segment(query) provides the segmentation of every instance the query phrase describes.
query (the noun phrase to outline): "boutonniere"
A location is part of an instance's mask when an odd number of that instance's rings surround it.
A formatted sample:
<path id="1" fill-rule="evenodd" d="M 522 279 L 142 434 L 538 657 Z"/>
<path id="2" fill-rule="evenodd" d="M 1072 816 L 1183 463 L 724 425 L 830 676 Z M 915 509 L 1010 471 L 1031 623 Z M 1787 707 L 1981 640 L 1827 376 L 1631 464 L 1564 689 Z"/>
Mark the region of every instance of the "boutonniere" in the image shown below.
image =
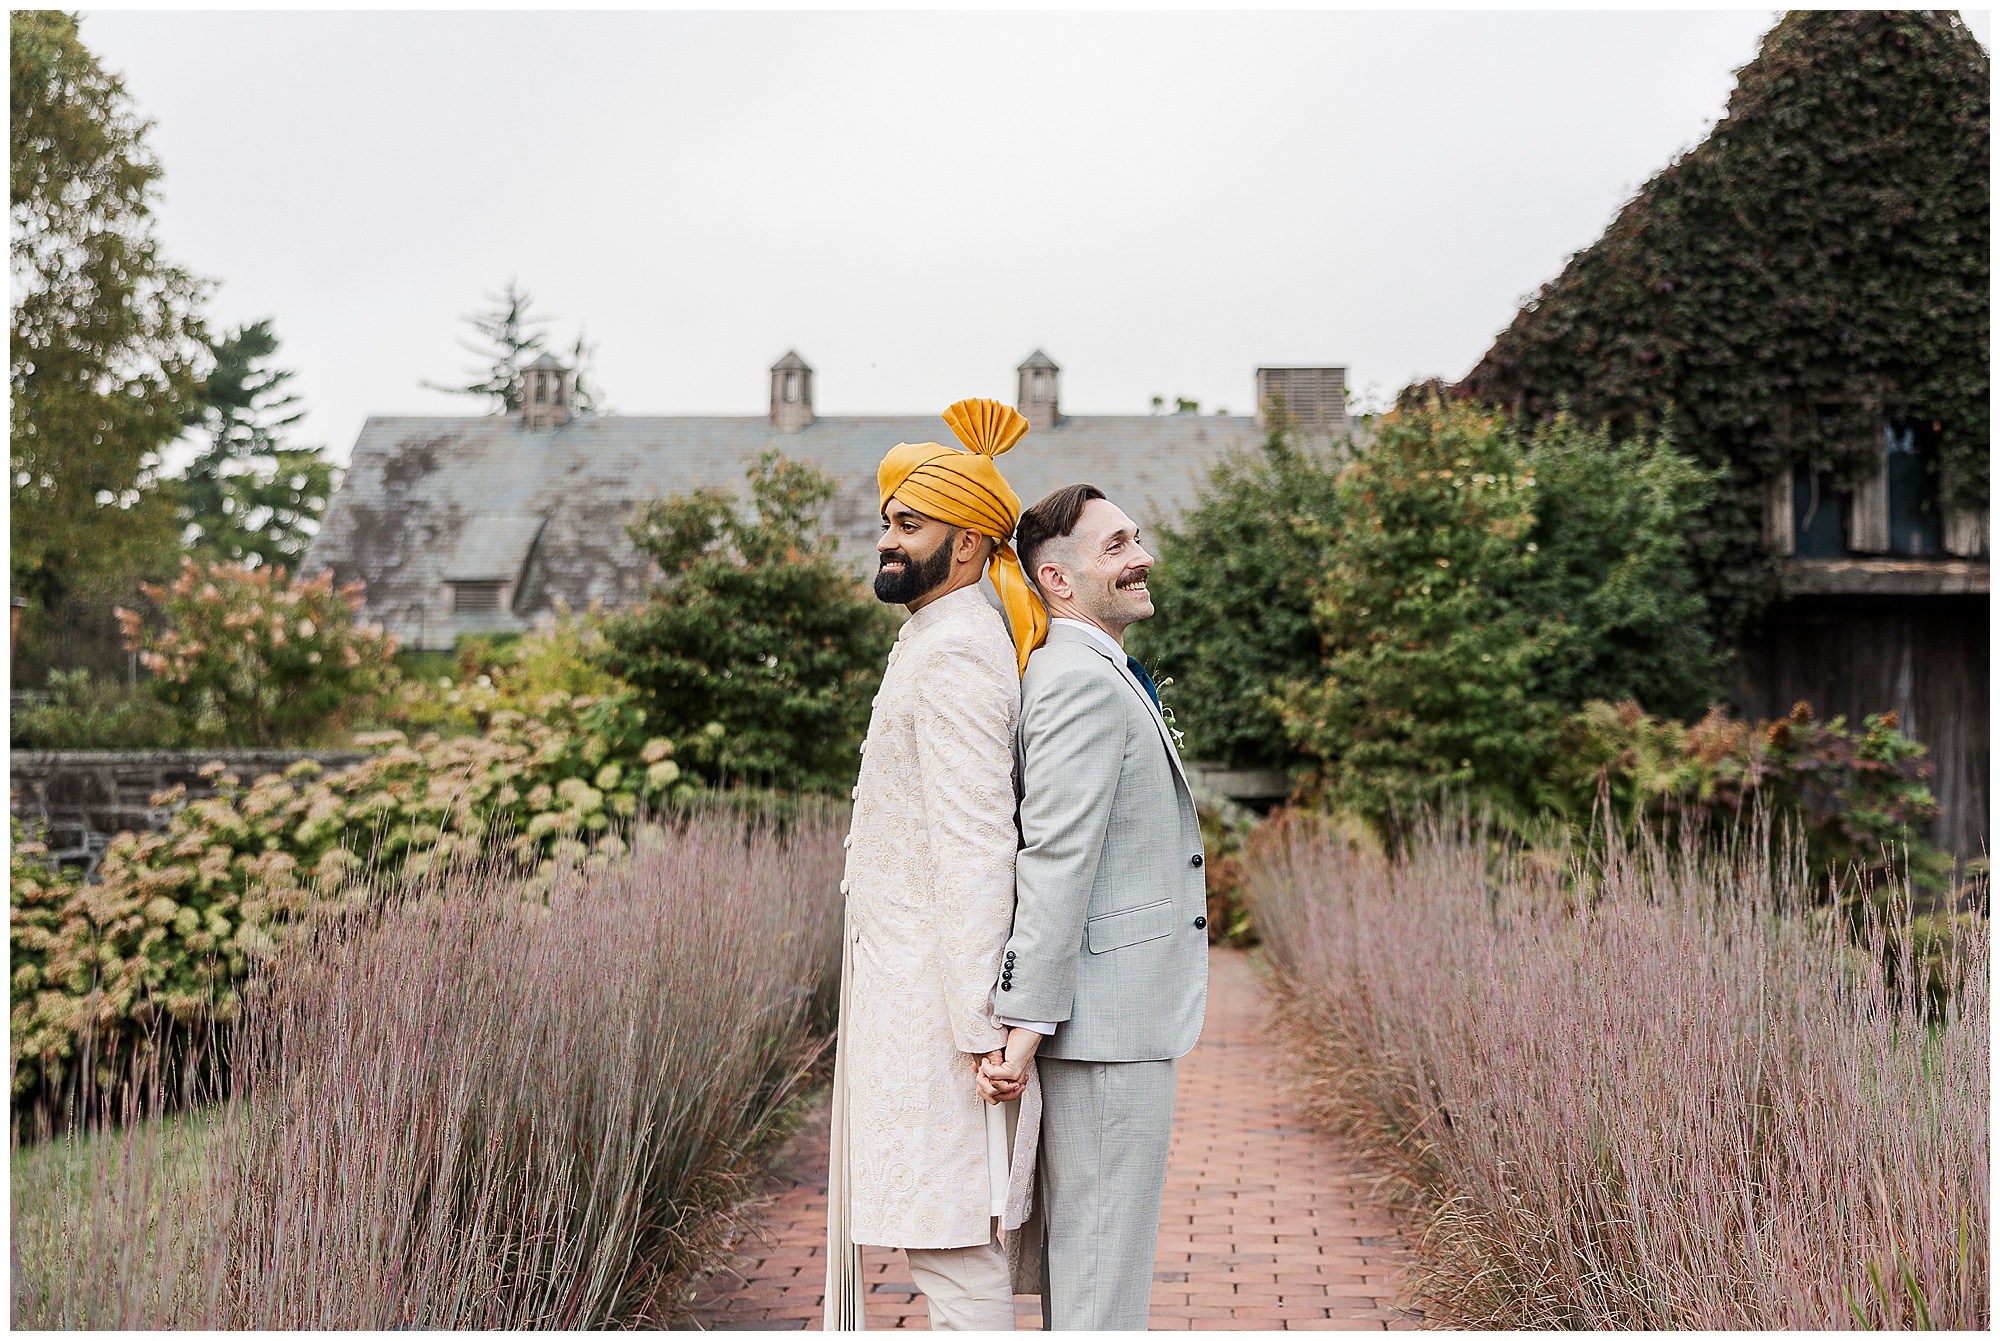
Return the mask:
<path id="1" fill-rule="evenodd" d="M 1165 691 L 1175 683 L 1173 677 L 1169 676 L 1157 682 L 1156 688 L 1160 692 L 1162 717 L 1172 737 L 1177 751 L 1184 749 L 1184 732 L 1177 727 L 1173 710 L 1165 701 Z"/>

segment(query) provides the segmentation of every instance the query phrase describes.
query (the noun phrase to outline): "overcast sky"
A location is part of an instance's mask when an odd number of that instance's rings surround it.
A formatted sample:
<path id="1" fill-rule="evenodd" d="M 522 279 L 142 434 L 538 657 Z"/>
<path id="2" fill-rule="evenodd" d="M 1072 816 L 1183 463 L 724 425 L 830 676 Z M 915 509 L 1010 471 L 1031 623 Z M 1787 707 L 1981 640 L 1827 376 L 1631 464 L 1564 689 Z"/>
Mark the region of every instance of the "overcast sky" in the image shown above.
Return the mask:
<path id="1" fill-rule="evenodd" d="M 1382 398 L 1419 375 L 1462 376 L 1527 295 L 1594 239 L 1637 186 L 1709 130 L 1774 11 L 1709 13 L 919 14 L 93 12 L 82 34 L 157 124 L 152 141 L 166 168 L 160 230 L 173 257 L 219 283 L 209 310 L 218 325 L 271 316 L 310 413 L 299 435 L 344 462 L 368 413 L 471 413 L 473 403 L 420 388 L 462 372 L 459 318 L 513 276 L 568 339 L 586 326 L 612 406 L 622 413 L 763 413 L 769 364 L 795 346 L 814 367 L 820 413 L 931 412 L 967 394 L 1013 399 L 1013 367 L 1038 346 L 1062 365 L 1066 412 L 1144 413 L 1155 394 L 1248 413 L 1260 363 L 1345 364 L 1352 388 Z"/>

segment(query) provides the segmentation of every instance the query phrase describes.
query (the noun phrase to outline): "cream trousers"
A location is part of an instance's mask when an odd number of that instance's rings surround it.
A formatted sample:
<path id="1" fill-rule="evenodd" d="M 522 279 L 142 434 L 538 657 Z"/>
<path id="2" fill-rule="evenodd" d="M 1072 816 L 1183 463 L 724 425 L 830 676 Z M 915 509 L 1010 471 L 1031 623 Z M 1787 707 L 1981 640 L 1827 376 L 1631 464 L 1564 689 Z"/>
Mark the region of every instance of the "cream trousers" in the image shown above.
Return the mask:
<path id="1" fill-rule="evenodd" d="M 986 1245 L 944 1249 L 905 1249 L 913 1281 L 926 1298 L 931 1330 L 1002 1331 L 1015 1329 L 1014 1297 L 1007 1258 L 997 1238 L 990 1238 Z"/>

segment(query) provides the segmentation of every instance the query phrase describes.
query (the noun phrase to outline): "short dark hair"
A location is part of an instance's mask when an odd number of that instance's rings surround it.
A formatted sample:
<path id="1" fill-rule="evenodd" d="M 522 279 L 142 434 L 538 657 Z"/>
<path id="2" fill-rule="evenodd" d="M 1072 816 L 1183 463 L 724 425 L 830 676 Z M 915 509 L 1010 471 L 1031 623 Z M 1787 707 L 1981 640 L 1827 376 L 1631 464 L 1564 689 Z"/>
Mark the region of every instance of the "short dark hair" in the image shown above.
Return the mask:
<path id="1" fill-rule="evenodd" d="M 1057 489 L 1023 512 L 1017 527 L 1015 547 L 1022 566 L 1031 583 L 1035 581 L 1037 556 L 1049 542 L 1072 534 L 1087 503 L 1107 497 L 1101 489 L 1089 483 L 1077 483 Z"/>

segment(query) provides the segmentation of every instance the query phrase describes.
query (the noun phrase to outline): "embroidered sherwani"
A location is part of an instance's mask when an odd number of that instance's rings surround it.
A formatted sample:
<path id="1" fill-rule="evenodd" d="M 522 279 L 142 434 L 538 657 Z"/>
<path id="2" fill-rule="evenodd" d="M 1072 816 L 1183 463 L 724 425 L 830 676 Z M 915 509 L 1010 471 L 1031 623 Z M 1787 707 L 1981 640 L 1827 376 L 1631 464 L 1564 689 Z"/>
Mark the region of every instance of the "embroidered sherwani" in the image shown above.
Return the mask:
<path id="1" fill-rule="evenodd" d="M 987 1108 L 974 1086 L 978 1058 L 1006 1042 L 994 1018 L 994 990 L 1014 908 L 1015 808 L 1012 749 L 1021 693 L 1015 651 L 1004 622 L 975 585 L 945 595 L 917 610 L 898 635 L 873 709 L 855 794 L 846 870 L 846 973 L 836 1114 L 851 1242 L 910 1248 L 956 1248 L 988 1243 L 995 1209 Z M 1023 1113 L 1007 1217 L 1019 1222 L 1038 1114 Z"/>

